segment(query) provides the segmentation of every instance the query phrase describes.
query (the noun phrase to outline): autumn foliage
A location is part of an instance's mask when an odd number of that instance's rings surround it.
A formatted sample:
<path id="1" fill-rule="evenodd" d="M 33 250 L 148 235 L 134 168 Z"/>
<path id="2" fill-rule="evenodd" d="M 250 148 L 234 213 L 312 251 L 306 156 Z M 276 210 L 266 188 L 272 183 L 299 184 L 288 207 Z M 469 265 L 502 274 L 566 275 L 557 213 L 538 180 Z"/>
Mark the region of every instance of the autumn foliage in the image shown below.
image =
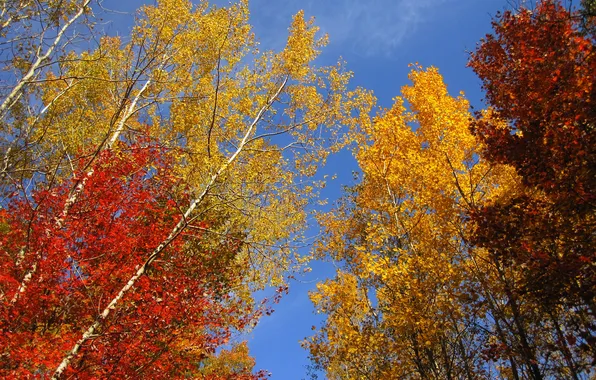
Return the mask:
<path id="1" fill-rule="evenodd" d="M 542 1 L 534 10 L 522 9 L 518 13 L 504 12 L 493 24 L 495 34 L 487 36 L 472 55 L 469 63 L 482 81 L 487 101 L 494 112 L 490 117 L 480 117 L 473 125 L 474 131 L 486 144 L 484 154 L 492 160 L 514 166 L 527 186 L 534 186 L 559 199 L 565 198 L 579 206 L 587 206 L 594 203 L 594 158 L 596 144 L 594 130 L 596 86 L 594 79 L 596 68 L 593 40 L 580 30 L 580 13 L 570 13 L 559 1 Z"/>
<path id="2" fill-rule="evenodd" d="M 55 220 L 77 181 L 86 176 L 85 171 L 78 169 L 74 178 L 47 189 L 41 189 L 25 196 L 13 197 L 3 212 L 1 243 L 2 298 L 14 302 L 3 302 L 1 320 L 2 372 L 5 376 L 20 377 L 40 375 L 51 371 L 66 350 L 79 339 L 80 331 L 96 317 L 97 310 L 106 300 L 115 296 L 133 271 L 166 236 L 180 217 L 178 208 L 188 201 L 187 189 L 181 187 L 172 175 L 172 159 L 166 150 L 150 143 L 121 146 L 118 152 L 104 150 L 95 161 L 92 176 L 88 177 L 83 191 L 60 225 Z M 251 305 L 234 296 L 233 289 L 241 278 L 241 272 L 233 270 L 235 255 L 242 243 L 231 238 L 212 248 L 201 229 L 187 232 L 170 244 L 162 256 L 134 286 L 134 290 L 110 320 L 99 330 L 89 346 L 74 362 L 65 374 L 80 377 L 174 377 L 200 373 L 199 363 L 212 356 L 217 348 L 228 340 L 232 331 L 241 329 L 251 321 Z M 35 262 L 38 276 L 17 299 L 18 284 Z M 195 220 L 192 225 L 203 227 L 223 222 L 214 215 L 208 220 Z M 251 366 L 240 369 L 246 375 L 250 374 Z"/>
<path id="3" fill-rule="evenodd" d="M 415 67 L 410 74 L 412 85 L 404 86 L 393 107 L 376 118 L 371 126 L 365 126 L 356 154 L 363 171 L 363 180 L 346 197 L 337 209 L 321 217 L 325 237 L 317 252 L 324 257 L 332 257 L 342 264 L 335 278 L 318 285 L 311 299 L 319 311 L 327 314 L 328 318 L 316 335 L 304 342 L 314 361 L 332 379 L 355 378 L 366 375 L 376 379 L 412 377 L 430 379 L 492 377 L 496 368 L 486 365 L 481 351 L 494 337 L 492 332 L 481 326 L 489 326 L 492 319 L 504 318 L 485 300 L 503 296 L 483 288 L 484 283 L 494 281 L 494 272 L 486 260 L 485 252 L 469 245 L 465 214 L 487 200 L 512 190 L 518 185 L 513 168 L 492 165 L 479 157 L 480 145 L 469 131 L 469 104 L 463 96 L 451 97 L 437 69 Z M 406 101 L 412 111 L 405 108 Z"/>
<path id="4" fill-rule="evenodd" d="M 333 261 L 335 276 L 317 284 L 309 297 L 324 320 L 302 344 L 309 352 L 314 371 L 333 379 L 589 379 L 596 373 L 596 212 L 596 52 L 595 1 L 585 0 L 571 6 L 559 0 L 541 0 L 534 6 L 496 14 L 493 29 L 470 55 L 469 65 L 481 80 L 487 107 L 473 114 L 463 93 L 453 95 L 436 67 L 414 65 L 393 106 L 370 118 L 375 99 L 367 89 L 350 89 L 350 76 L 342 64 L 320 67 L 314 63 L 327 40 L 301 11 L 291 21 L 286 46 L 278 52 L 262 51 L 250 26 L 247 0 L 221 8 L 205 1 L 161 0 L 138 9 L 129 37 L 106 36 L 96 29 L 103 6 L 99 0 L 37 1 L 0 4 L 0 43 L 0 177 L 0 378 L 147 378 L 256 379 L 268 377 L 265 371 L 253 371 L 255 363 L 243 338 L 288 290 L 288 282 L 312 258 Z M 351 146 L 362 173 L 331 210 L 311 213 L 325 184 L 318 172 L 329 154 Z M 315 214 L 322 230 L 309 256 L 297 249 L 311 243 L 306 233 Z M 255 292 L 264 290 L 275 295 L 256 303 Z"/>
<path id="5" fill-rule="evenodd" d="M 524 9 L 517 13 L 505 12 L 494 24 L 495 34 L 487 37 L 471 57 L 470 65 L 482 80 L 491 111 L 478 116 L 472 125 L 473 132 L 485 143 L 484 153 L 490 160 L 514 166 L 525 185 L 516 196 L 476 210 L 471 214 L 475 229 L 473 240 L 477 244 L 487 248 L 502 265 L 520 267 L 520 279 L 511 288 L 516 297 L 531 299 L 546 314 L 558 309 L 567 311 L 559 322 L 569 345 L 568 360 L 577 355 L 596 356 L 596 341 L 594 324 L 596 279 L 595 262 L 596 242 L 594 238 L 596 190 L 596 134 L 594 128 L 596 121 L 596 63 L 594 40 L 584 27 L 592 22 L 583 10 L 569 12 L 559 1 L 543 1 L 533 11 Z"/>
<path id="6" fill-rule="evenodd" d="M 0 377 L 155 378 L 252 378 L 265 376 L 263 372 L 252 373 L 254 363 L 242 338 L 286 291 L 288 274 L 304 269 L 305 260 L 295 250 L 305 239 L 309 205 L 315 202 L 321 182 L 312 178 L 329 153 L 347 144 L 342 132 L 370 110 L 373 98 L 367 90 L 347 88 L 351 74 L 340 64 L 323 68 L 313 63 L 326 41 L 316 26 L 299 11 L 290 23 L 286 46 L 278 52 L 261 50 L 249 23 L 248 2 L 242 1 L 219 8 L 204 1 L 162 0 L 138 8 L 128 37 L 108 36 L 96 28 L 106 8 L 98 0 L 71 0 L 67 1 L 13 2 L 0 5 L 0 61 L 4 67 L 0 77 L 0 364 Z M 256 304 L 252 292 L 264 290 L 274 295 Z"/>

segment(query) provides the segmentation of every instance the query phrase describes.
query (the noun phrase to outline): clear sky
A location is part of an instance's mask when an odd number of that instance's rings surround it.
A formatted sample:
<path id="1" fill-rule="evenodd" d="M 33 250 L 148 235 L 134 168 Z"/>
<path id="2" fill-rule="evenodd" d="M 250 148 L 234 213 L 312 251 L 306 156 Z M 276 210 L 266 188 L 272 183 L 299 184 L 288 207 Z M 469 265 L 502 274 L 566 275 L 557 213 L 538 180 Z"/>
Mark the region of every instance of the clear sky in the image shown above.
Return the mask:
<path id="1" fill-rule="evenodd" d="M 419 62 L 423 66 L 437 66 L 443 75 L 449 90 L 454 95 L 463 90 L 473 105 L 480 107 L 482 95 L 479 82 L 472 71 L 466 67 L 467 54 L 485 34 L 491 31 L 491 17 L 511 4 L 509 0 L 252 0 L 250 4 L 252 24 L 263 48 L 281 49 L 284 45 L 292 15 L 303 8 L 307 17 L 314 16 L 321 31 L 329 35 L 330 43 L 319 59 L 319 64 L 334 64 L 341 56 L 354 73 L 353 84 L 373 90 L 381 107 L 389 107 L 402 86 L 408 83 L 409 63 Z M 311 326 L 320 324 L 321 316 L 315 315 L 307 294 L 317 283 L 334 274 L 334 267 L 328 263 L 314 263 L 312 273 L 290 284 L 290 293 L 276 306 L 273 315 L 263 318 L 259 324 L 247 337 L 253 355 L 257 361 L 257 368 L 270 371 L 274 380 L 290 380 L 306 378 L 307 352 L 300 347 L 299 341 L 312 334 Z M 325 173 L 337 174 L 337 179 L 328 185 L 325 194 L 331 203 L 341 195 L 341 185 L 353 184 L 352 171 L 359 169 L 350 153 L 344 152 L 330 158 Z M 106 0 L 103 4 L 112 9 L 131 12 L 141 4 L 154 2 L 139 0 Z M 105 28 L 126 29 L 127 17 L 122 16 Z M 216 0 L 217 5 L 226 5 L 228 1 Z"/>

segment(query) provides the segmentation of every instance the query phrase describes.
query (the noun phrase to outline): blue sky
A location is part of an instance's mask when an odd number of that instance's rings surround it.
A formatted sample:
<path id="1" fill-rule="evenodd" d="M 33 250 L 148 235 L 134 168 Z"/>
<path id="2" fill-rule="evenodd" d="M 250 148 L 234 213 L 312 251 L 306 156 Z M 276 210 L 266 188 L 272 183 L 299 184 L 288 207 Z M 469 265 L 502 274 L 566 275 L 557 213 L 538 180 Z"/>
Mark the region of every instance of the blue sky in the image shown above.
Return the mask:
<path id="1" fill-rule="evenodd" d="M 389 107 L 402 86 L 408 83 L 409 63 L 418 62 L 423 66 L 437 66 L 443 75 L 451 93 L 456 94 L 462 89 L 473 105 L 480 108 L 482 96 L 479 81 L 471 70 L 466 68 L 467 54 L 490 29 L 491 17 L 508 6 L 508 0 L 260 0 L 252 0 L 250 4 L 252 25 L 263 49 L 281 49 L 284 45 L 292 15 L 302 8 L 308 17 L 314 16 L 321 31 L 329 35 L 330 43 L 319 59 L 319 64 L 334 64 L 341 56 L 354 73 L 353 84 L 373 90 L 381 107 Z M 312 272 L 300 279 L 291 283 L 289 295 L 284 297 L 271 316 L 263 318 L 259 324 L 247 337 L 253 355 L 257 361 L 257 369 L 266 369 L 272 373 L 271 379 L 293 380 L 306 378 L 307 352 L 300 347 L 299 342 L 312 333 L 311 326 L 320 324 L 321 317 L 314 314 L 307 292 L 315 287 L 315 283 L 333 275 L 334 269 L 330 263 L 314 263 Z M 352 170 L 359 170 L 350 153 L 343 152 L 330 158 L 325 173 L 337 174 L 337 179 L 327 186 L 325 194 L 331 203 L 341 195 L 341 186 L 353 183 Z M 142 4 L 154 1 L 132 0 L 125 1 L 105 0 L 106 7 L 121 11 L 132 11 Z M 119 30 L 126 24 L 125 18 L 119 17 L 108 29 Z M 216 0 L 217 5 L 226 5 L 228 1 Z"/>

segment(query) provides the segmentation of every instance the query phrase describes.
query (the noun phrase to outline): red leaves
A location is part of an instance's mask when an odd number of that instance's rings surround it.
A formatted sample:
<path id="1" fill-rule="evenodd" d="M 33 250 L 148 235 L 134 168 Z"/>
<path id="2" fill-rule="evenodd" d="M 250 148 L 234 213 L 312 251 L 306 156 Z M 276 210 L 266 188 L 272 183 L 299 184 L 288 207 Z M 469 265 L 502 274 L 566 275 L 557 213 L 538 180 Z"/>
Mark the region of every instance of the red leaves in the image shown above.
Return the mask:
<path id="1" fill-rule="evenodd" d="M 522 194 L 475 211 L 472 216 L 474 226 L 473 243 L 488 249 L 495 266 L 511 270 L 520 277 L 510 283 L 512 299 L 533 303 L 545 321 L 555 317 L 556 310 L 565 310 L 561 322 L 573 337 L 556 348 L 571 358 L 568 344 L 580 358 L 585 342 L 593 341 L 594 301 L 596 285 L 596 252 L 594 208 L 596 197 L 596 53 L 591 38 L 582 31 L 582 13 L 567 11 L 558 0 L 544 0 L 532 11 L 523 9 L 516 13 L 506 12 L 493 23 L 495 34 L 486 38 L 471 56 L 470 65 L 482 80 L 488 102 L 495 113 L 479 114 L 472 124 L 472 130 L 485 144 L 485 155 L 489 160 L 514 166 L 524 182 Z M 590 345 L 591 355 L 596 351 L 596 345 Z"/>
<path id="2" fill-rule="evenodd" d="M 168 150 L 146 143 L 122 146 L 120 151 L 103 151 L 97 159 L 91 176 L 83 168 L 74 177 L 86 181 L 83 190 L 64 218 L 61 214 L 71 191 L 77 184 L 77 180 L 68 180 L 53 188 L 35 191 L 28 198 L 16 197 L 10 200 L 7 212 L 0 209 L 0 293 L 2 297 L 0 307 L 0 375 L 11 377 L 41 376 L 52 373 L 64 355 L 80 337 L 81 331 L 93 322 L 100 312 L 145 261 L 154 248 L 164 240 L 181 217 L 176 205 L 188 202 L 187 195 L 172 175 L 171 161 Z M 67 371 L 68 375 L 85 378 L 132 377 L 168 378 L 197 372 L 200 361 L 227 341 L 232 331 L 246 324 L 252 309 L 239 299 L 229 295 L 230 287 L 240 274 L 229 266 L 241 244 L 226 244 L 218 254 L 187 253 L 188 245 L 201 244 L 200 237 L 184 236 L 170 244 L 165 253 L 136 284 L 91 341 L 84 346 Z M 27 273 L 34 273 L 25 291 L 15 302 L 10 302 Z M 196 222 L 206 227 L 207 222 Z"/>
<path id="3" fill-rule="evenodd" d="M 520 292 L 530 292 L 544 302 L 557 304 L 563 300 L 570 303 L 583 303 L 585 297 L 596 285 L 591 266 L 596 260 L 590 231 L 593 227 L 588 220 L 576 219 L 569 219 L 556 210 L 556 205 L 546 200 L 534 199 L 526 196 L 515 199 L 508 203 L 489 206 L 477 211 L 473 216 L 475 227 L 474 242 L 489 249 L 498 260 L 506 265 L 515 265 L 524 275 L 519 285 Z"/>
<path id="4" fill-rule="evenodd" d="M 596 145 L 593 128 L 596 114 L 596 58 L 592 41 L 581 33 L 579 15 L 567 11 L 558 1 L 548 0 L 540 3 L 534 11 L 522 10 L 518 13 L 506 12 L 494 21 L 495 36 L 488 36 L 471 56 L 470 65 L 482 80 L 488 102 L 509 125 L 508 129 L 497 128 L 492 120 L 483 120 L 480 116 L 472 128 L 486 143 L 486 154 L 493 160 L 514 165 L 527 184 L 539 187 L 549 192 L 563 192 L 583 203 L 592 201 L 595 187 L 593 170 Z"/>

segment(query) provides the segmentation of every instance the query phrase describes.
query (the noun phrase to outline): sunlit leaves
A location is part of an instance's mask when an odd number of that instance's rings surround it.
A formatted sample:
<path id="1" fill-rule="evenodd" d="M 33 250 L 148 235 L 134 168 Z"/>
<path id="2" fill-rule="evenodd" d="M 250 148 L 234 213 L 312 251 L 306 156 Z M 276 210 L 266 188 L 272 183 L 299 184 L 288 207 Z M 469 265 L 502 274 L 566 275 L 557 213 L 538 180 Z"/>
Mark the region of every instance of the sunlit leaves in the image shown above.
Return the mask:
<path id="1" fill-rule="evenodd" d="M 515 185 L 516 180 L 510 168 L 490 166 L 478 156 L 480 147 L 468 129 L 469 117 L 467 101 L 463 97 L 451 98 L 437 70 L 415 67 L 409 76 L 413 84 L 402 89 L 403 97 L 396 98 L 394 106 L 375 119 L 372 125 L 363 124 L 363 134 L 354 136 L 361 142 L 356 154 L 364 175 L 362 183 L 354 188 L 337 209 L 320 219 L 327 235 L 317 251 L 343 264 L 336 278 L 319 285 L 311 297 L 318 311 L 327 314 L 327 320 L 317 335 L 305 342 L 315 362 L 332 378 L 398 378 L 412 376 L 423 378 L 443 378 L 447 376 L 480 376 L 483 372 L 476 351 L 480 341 L 468 325 L 477 316 L 464 316 L 467 285 L 476 281 L 471 270 L 474 254 L 466 241 L 467 230 L 463 215 L 486 198 Z"/>

